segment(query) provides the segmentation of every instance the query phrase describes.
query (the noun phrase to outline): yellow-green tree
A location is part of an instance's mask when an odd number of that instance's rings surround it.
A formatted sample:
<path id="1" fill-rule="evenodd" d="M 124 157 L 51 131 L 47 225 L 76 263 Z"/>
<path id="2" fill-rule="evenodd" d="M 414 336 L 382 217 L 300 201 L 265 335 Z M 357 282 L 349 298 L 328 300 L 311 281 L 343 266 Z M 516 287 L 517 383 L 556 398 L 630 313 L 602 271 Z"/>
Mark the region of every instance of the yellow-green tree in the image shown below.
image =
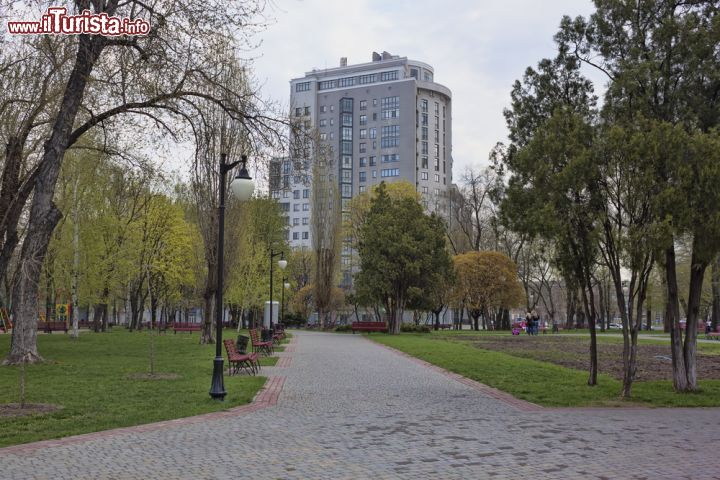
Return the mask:
<path id="1" fill-rule="evenodd" d="M 508 309 L 520 305 L 524 300 L 524 293 L 517 275 L 517 267 L 511 259 L 502 253 L 494 251 L 473 251 L 467 253 L 456 255 L 453 259 L 457 276 L 456 285 L 454 291 L 455 303 L 463 305 L 470 315 L 474 322 L 474 329 L 479 331 L 479 318 L 483 316 L 483 327 L 488 328 L 488 317 L 501 308 Z"/>

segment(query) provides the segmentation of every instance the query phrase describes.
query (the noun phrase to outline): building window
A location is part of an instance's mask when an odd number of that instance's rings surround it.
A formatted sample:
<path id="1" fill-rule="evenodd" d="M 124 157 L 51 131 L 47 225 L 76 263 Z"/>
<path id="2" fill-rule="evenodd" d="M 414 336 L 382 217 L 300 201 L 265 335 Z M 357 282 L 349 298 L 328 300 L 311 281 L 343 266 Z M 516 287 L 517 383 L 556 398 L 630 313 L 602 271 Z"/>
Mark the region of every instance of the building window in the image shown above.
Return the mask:
<path id="1" fill-rule="evenodd" d="M 328 108 L 324 105 L 323 104 L 320 108 L 320 112 L 322 113 L 326 113 L 327 109 Z"/>
<path id="2" fill-rule="evenodd" d="M 434 133 L 435 131 L 434 139 L 435 143 L 439 143 L 439 130 L 435 130 Z"/>
<path id="3" fill-rule="evenodd" d="M 334 119 L 332 118 L 330 118 L 329 123 L 330 126 L 333 126 L 334 124 Z"/>
<path id="4" fill-rule="evenodd" d="M 400 154 L 389 154 L 387 155 L 382 155 L 382 163 L 398 162 L 400 160 L 399 155 Z"/>
<path id="5" fill-rule="evenodd" d="M 306 240 L 309 239 L 309 232 L 305 231 L 306 232 L 302 232 L 302 239 Z"/>
<path id="6" fill-rule="evenodd" d="M 303 189 L 303 198 L 307 199 L 308 197 L 309 199 L 309 189 Z"/>
<path id="7" fill-rule="evenodd" d="M 360 143 L 359 146 L 359 152 L 361 153 L 365 153 L 366 151 L 366 143 Z"/>
<path id="8" fill-rule="evenodd" d="M 398 78 L 398 71 L 389 71 L 387 72 L 382 72 L 380 75 L 380 80 L 383 81 L 388 81 L 397 80 Z"/>
<path id="9" fill-rule="evenodd" d="M 352 168 L 352 156 L 347 155 L 342 157 L 342 168 Z"/>
<path id="10" fill-rule="evenodd" d="M 343 198 L 351 198 L 352 196 L 352 186 L 349 184 L 342 184 L 341 187 L 342 187 L 341 192 Z"/>
<path id="11" fill-rule="evenodd" d="M 435 162 L 434 169 L 437 173 L 438 172 L 440 171 L 439 160 L 438 158 L 435 158 Z"/>
<path id="12" fill-rule="evenodd" d="M 426 169 L 428 168 L 428 158 L 427 156 L 423 156 L 422 158 L 421 156 L 421 168 Z"/>
<path id="13" fill-rule="evenodd" d="M 305 211 L 309 211 L 310 207 L 309 209 L 309 203 L 304 203 L 303 206 L 302 210 Z"/>
<path id="14" fill-rule="evenodd" d="M 421 136 L 421 140 L 426 141 L 428 140 L 428 127 L 423 126 L 422 129 Z"/>
<path id="15" fill-rule="evenodd" d="M 297 232 L 293 232 L 293 240 L 298 240 L 299 238 L 299 233 Z"/>
<path id="16" fill-rule="evenodd" d="M 428 111 L 428 101 L 427 99 L 423 99 L 421 102 L 421 111 L 425 113 L 429 112 Z"/>
<path id="17" fill-rule="evenodd" d="M 410 76 L 417 79 L 418 77 L 418 70 L 414 68 L 413 67 L 410 71 Z"/>
<path id="18" fill-rule="evenodd" d="M 342 182 L 352 183 L 352 170 L 346 169 L 342 169 Z"/>
<path id="19" fill-rule="evenodd" d="M 381 107 L 382 119 L 399 118 L 399 96 L 394 96 L 392 97 L 383 97 L 381 100 Z"/>
<path id="20" fill-rule="evenodd" d="M 429 153 L 428 148 L 428 142 L 422 142 L 421 145 L 421 153 L 422 155 L 426 155 Z"/>
<path id="21" fill-rule="evenodd" d="M 374 127 L 373 127 L 369 129 L 369 138 L 372 139 L 376 139 L 377 135 L 377 129 Z"/>
<path id="22" fill-rule="evenodd" d="M 369 166 L 375 166 L 376 164 L 376 157 L 374 156 L 370 156 L 369 159 Z"/>
<path id="23" fill-rule="evenodd" d="M 422 116 L 422 124 L 423 126 L 427 126 L 428 124 L 428 115 L 425 113 L 423 113 Z"/>
<path id="24" fill-rule="evenodd" d="M 341 116 L 341 125 L 344 126 L 351 126 L 353 125 L 352 120 L 352 115 L 348 113 L 343 113 Z"/>
<path id="25" fill-rule="evenodd" d="M 360 185 L 359 188 L 359 193 L 364 193 L 366 190 L 366 186 L 364 185 Z"/>
<path id="26" fill-rule="evenodd" d="M 428 180 L 428 172 L 421 172 L 421 180 Z"/>
<path id="27" fill-rule="evenodd" d="M 342 127 L 341 131 L 342 135 L 341 139 L 345 141 L 352 141 L 352 127 Z"/>
<path id="28" fill-rule="evenodd" d="M 427 194 L 428 192 L 428 188 L 427 186 L 423 186 L 422 188 L 422 192 L 423 194 Z"/>
<path id="29" fill-rule="evenodd" d="M 319 139 L 325 141 L 323 140 L 327 140 L 327 133 L 320 133 L 319 135 Z"/>
<path id="30" fill-rule="evenodd" d="M 360 157 L 359 162 L 359 166 L 361 167 L 365 167 L 366 165 L 366 157 Z"/>
<path id="31" fill-rule="evenodd" d="M 373 99 L 373 107 L 376 107 L 377 105 L 377 99 Z"/>
<path id="32" fill-rule="evenodd" d="M 300 190 L 294 190 L 293 193 L 293 198 L 295 199 L 299 199 L 300 197 Z"/>
<path id="33" fill-rule="evenodd" d="M 352 150 L 352 142 L 350 141 L 342 141 L 341 144 L 341 153 L 343 154 L 347 154 L 351 155 L 353 153 Z"/>
<path id="34" fill-rule="evenodd" d="M 309 217 L 303 217 L 302 221 L 302 225 L 308 225 L 309 221 Z"/>
<path id="35" fill-rule="evenodd" d="M 433 80 L 432 74 L 429 72 L 425 71 L 423 77 L 424 81 L 428 82 L 432 82 Z"/>
<path id="36" fill-rule="evenodd" d="M 296 92 L 310 91 L 310 82 L 301 82 L 296 84 Z"/>
<path id="37" fill-rule="evenodd" d="M 339 87 L 346 87 L 353 86 L 355 83 L 355 77 L 348 77 L 344 78 L 340 78 L 338 83 Z"/>
<path id="38" fill-rule="evenodd" d="M 319 127 L 325 127 L 327 123 L 326 119 L 320 119 L 319 122 Z"/>
<path id="39" fill-rule="evenodd" d="M 302 116 L 302 109 L 301 107 L 297 107 L 295 110 L 295 116 L 298 117 Z"/>
<path id="40" fill-rule="evenodd" d="M 373 170 L 372 173 L 372 178 L 377 178 L 377 170 Z"/>
<path id="41" fill-rule="evenodd" d="M 358 83 L 360 84 L 364 84 L 373 83 L 377 81 L 377 75 L 375 74 L 371 74 L 367 75 L 362 75 L 358 77 Z"/>
<path id="42" fill-rule="evenodd" d="M 367 130 L 365 129 L 360 129 L 360 139 L 364 139 L 367 138 Z"/>
<path id="43" fill-rule="evenodd" d="M 280 203 L 281 211 L 284 212 L 289 212 L 290 210 L 290 203 L 284 202 L 282 203 Z"/>
<path id="44" fill-rule="evenodd" d="M 304 114 L 305 116 L 309 116 L 310 114 L 310 110 L 309 106 L 305 106 L 304 109 Z"/>
<path id="45" fill-rule="evenodd" d="M 388 126 L 382 126 L 381 137 L 381 148 L 399 147 L 399 125 L 390 125 Z"/>
<path id="46" fill-rule="evenodd" d="M 360 125 L 366 125 L 367 123 L 367 115 L 360 115 L 359 120 Z"/>
<path id="47" fill-rule="evenodd" d="M 359 110 L 366 110 L 367 108 L 367 100 L 361 100 L 359 103 Z"/>
<path id="48" fill-rule="evenodd" d="M 318 90 L 324 90 L 328 89 L 335 88 L 336 84 L 336 80 L 330 80 L 326 81 L 323 81 L 319 82 L 318 86 Z"/>
<path id="49" fill-rule="evenodd" d="M 438 183 L 439 183 L 440 179 L 439 174 L 435 174 L 434 177 L 435 182 Z"/>
<path id="50" fill-rule="evenodd" d="M 342 98 L 340 102 L 341 112 L 344 113 L 352 113 L 353 109 L 353 99 L 351 98 Z"/>
<path id="51" fill-rule="evenodd" d="M 381 172 L 381 177 L 392 177 L 399 176 L 399 170 L 400 169 L 397 168 L 393 169 L 382 169 Z"/>
<path id="52" fill-rule="evenodd" d="M 298 203 L 294 204 L 293 205 L 293 211 L 295 212 L 299 212 L 300 210 L 300 204 Z"/>
<path id="53" fill-rule="evenodd" d="M 372 114 L 372 120 L 375 121 L 377 120 L 377 114 L 376 112 Z"/>
<path id="54" fill-rule="evenodd" d="M 334 139 L 334 132 L 330 132 L 329 135 L 329 139 L 332 140 Z"/>
<path id="55" fill-rule="evenodd" d="M 366 172 L 362 171 L 360 172 L 359 173 L 359 181 L 361 182 L 365 182 L 366 180 Z"/>
<path id="56" fill-rule="evenodd" d="M 300 223 L 300 218 L 298 217 L 294 217 L 293 220 L 293 226 L 298 226 Z"/>

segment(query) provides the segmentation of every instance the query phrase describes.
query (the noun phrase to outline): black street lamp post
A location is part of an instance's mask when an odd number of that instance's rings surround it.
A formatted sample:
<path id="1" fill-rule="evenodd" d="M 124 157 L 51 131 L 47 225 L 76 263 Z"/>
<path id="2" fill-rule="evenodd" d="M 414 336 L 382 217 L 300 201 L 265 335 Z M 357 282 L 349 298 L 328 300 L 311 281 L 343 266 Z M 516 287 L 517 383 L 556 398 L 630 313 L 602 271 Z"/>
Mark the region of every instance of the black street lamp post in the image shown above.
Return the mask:
<path id="1" fill-rule="evenodd" d="M 210 394 L 213 399 L 223 401 L 226 394 L 224 386 L 222 346 L 223 294 L 224 246 L 224 222 L 225 200 L 226 173 L 242 162 L 242 167 L 231 184 L 233 194 L 241 201 L 247 200 L 251 196 L 254 189 L 254 184 L 246 169 L 247 155 L 242 155 L 241 160 L 226 165 L 226 153 L 220 153 L 220 162 L 219 200 L 218 215 L 219 224 L 218 235 L 217 285 L 215 306 L 216 312 L 216 354 L 213 366 L 213 373 Z"/>
<path id="2" fill-rule="evenodd" d="M 287 265 L 287 261 L 284 259 L 284 251 L 274 252 L 271 248 L 270 255 L 270 295 L 269 326 L 271 330 L 273 327 L 273 260 L 276 256 L 280 255 L 280 259 L 278 262 L 279 267 L 284 270 Z"/>

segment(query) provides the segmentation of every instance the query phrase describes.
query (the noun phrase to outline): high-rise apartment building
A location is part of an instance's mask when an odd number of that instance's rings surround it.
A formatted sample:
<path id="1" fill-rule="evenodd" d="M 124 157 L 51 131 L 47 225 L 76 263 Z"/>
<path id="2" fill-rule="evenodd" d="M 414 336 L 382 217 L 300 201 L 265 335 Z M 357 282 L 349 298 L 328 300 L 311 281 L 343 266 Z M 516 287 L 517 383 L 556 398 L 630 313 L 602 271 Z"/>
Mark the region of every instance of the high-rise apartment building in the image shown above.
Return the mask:
<path id="1" fill-rule="evenodd" d="M 332 152 L 343 210 L 347 212 L 349 199 L 383 181 L 389 182 L 405 180 L 415 185 L 427 210 L 443 214 L 447 213 L 447 193 L 452 184 L 452 152 L 451 93 L 448 88 L 434 81 L 434 70 L 429 64 L 385 53 L 373 53 L 371 62 L 348 66 L 345 58 L 341 59 L 339 67 L 307 72 L 305 76 L 291 80 L 291 118 L 306 131 L 313 131 L 319 140 Z M 271 167 L 271 193 L 282 204 L 288 216 L 290 246 L 311 246 L 310 201 L 305 195 L 311 188 L 306 169 L 301 175 L 293 166 L 309 164 L 298 158 L 303 153 L 295 151 L 292 159 L 277 159 Z M 343 248 L 342 262 L 346 268 L 349 261 L 348 248 Z"/>

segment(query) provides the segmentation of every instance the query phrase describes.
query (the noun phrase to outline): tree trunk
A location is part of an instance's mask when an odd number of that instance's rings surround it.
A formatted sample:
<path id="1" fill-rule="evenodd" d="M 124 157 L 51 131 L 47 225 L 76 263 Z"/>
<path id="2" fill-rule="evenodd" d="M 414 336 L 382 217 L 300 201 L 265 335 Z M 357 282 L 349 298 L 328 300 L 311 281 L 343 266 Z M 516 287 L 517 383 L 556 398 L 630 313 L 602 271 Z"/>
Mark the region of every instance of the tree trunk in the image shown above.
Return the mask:
<path id="1" fill-rule="evenodd" d="M 713 331 L 717 331 L 717 328 L 720 321 L 720 254 L 715 259 L 712 266 L 712 307 L 711 326 Z"/>
<path id="2" fill-rule="evenodd" d="M 212 333 L 212 320 L 214 313 L 214 295 L 208 295 L 208 291 L 207 288 L 204 298 L 203 325 L 200 338 L 200 344 L 214 344 L 215 342 Z M 214 289 L 212 293 L 214 294 Z"/>
<path id="3" fill-rule="evenodd" d="M 79 207 L 77 194 L 79 185 L 79 175 L 73 183 L 73 205 L 72 209 L 73 221 L 73 240 L 72 244 L 73 252 L 73 265 L 71 277 L 72 316 L 72 323 L 71 338 L 79 339 L 79 310 L 78 283 L 80 259 L 79 242 Z"/>
<path id="4" fill-rule="evenodd" d="M 35 362 L 41 360 L 37 347 L 37 318 L 38 288 L 42 266 L 52 234 L 62 215 L 53 201 L 57 181 L 63 157 L 67 147 L 78 110 L 82 102 L 88 79 L 106 41 L 102 36 L 81 36 L 78 41 L 78 49 L 75 63 L 64 92 L 62 101 L 55 119 L 50 137 L 44 145 L 44 153 L 39 165 L 25 238 L 19 260 L 20 269 L 13 287 L 13 298 L 12 307 L 15 326 L 13 334 L 21 335 L 23 342 L 14 342 L 5 362 L 12 364 L 24 362 Z"/>
<path id="5" fill-rule="evenodd" d="M 683 344 L 682 333 L 680 326 L 679 301 L 677 283 L 675 253 L 674 245 L 672 245 L 665 250 L 665 277 L 667 293 L 666 304 L 665 317 L 670 326 L 672 363 L 673 371 L 673 388 L 678 392 L 683 392 L 688 389 L 684 354 L 682 344 Z"/>
<path id="6" fill-rule="evenodd" d="M 698 261 L 696 253 L 694 251 L 692 255 L 686 326 L 686 330 L 684 342 L 684 357 L 687 382 L 686 391 L 693 391 L 698 391 L 696 365 L 696 358 L 698 323 L 700 320 L 699 311 L 704 277 L 707 266 L 706 262 Z"/>

